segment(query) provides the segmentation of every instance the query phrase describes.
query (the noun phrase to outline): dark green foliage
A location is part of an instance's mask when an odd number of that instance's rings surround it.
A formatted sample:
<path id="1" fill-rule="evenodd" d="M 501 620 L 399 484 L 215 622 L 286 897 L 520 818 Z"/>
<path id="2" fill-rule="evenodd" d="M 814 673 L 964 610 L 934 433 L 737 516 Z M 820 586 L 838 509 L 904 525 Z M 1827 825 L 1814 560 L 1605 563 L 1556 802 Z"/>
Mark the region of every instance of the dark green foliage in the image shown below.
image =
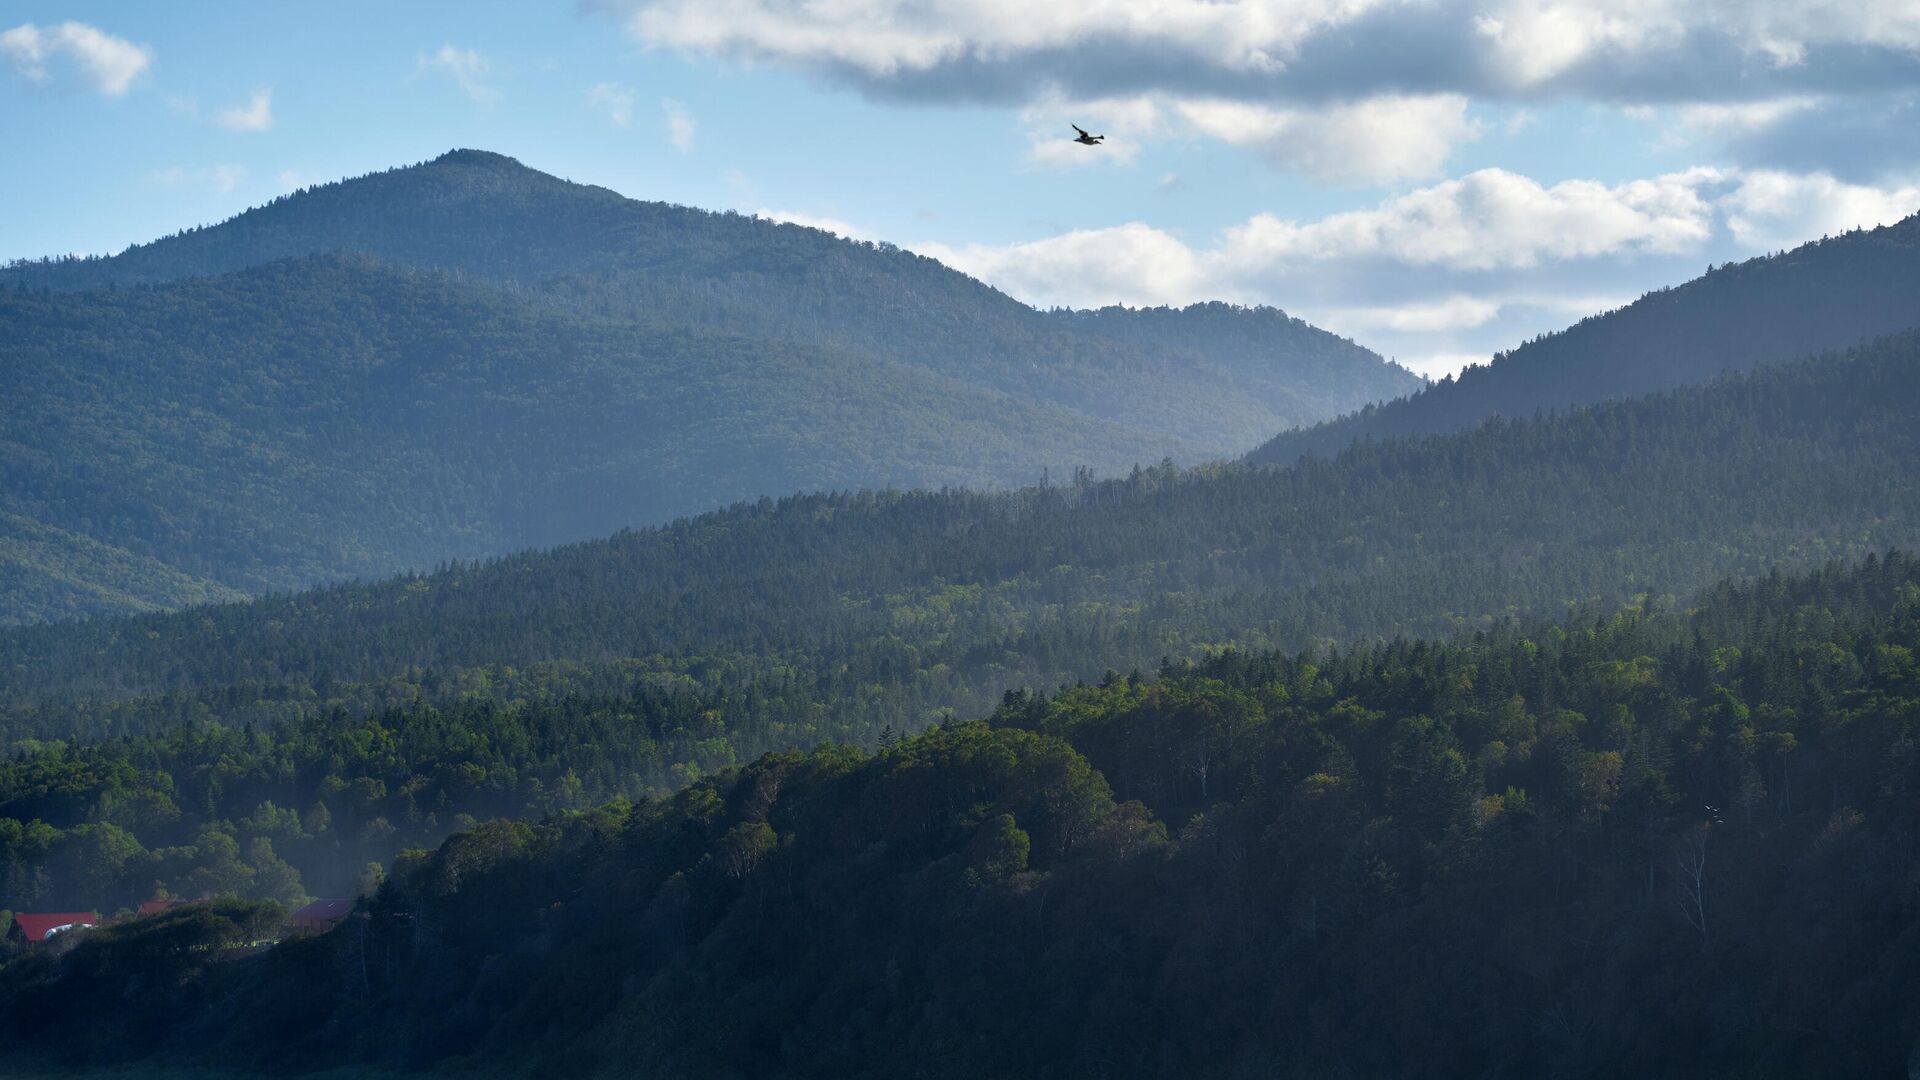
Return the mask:
<path id="1" fill-rule="evenodd" d="M 1410 640 L 1301 656 L 1236 652 L 1044 696 L 1012 694 L 989 722 L 942 725 L 870 757 L 844 748 L 771 755 L 658 800 L 561 815 L 537 825 L 495 822 L 403 859 L 365 913 L 327 937 L 236 964 L 201 963 L 178 997 L 100 1006 L 112 1023 L 145 1032 L 183 1008 L 202 1018 L 171 1037 L 99 1055 L 253 1067 L 446 1066 L 651 1076 L 1692 1076 L 1897 1075 L 1920 1031 L 1912 982 L 1920 924 L 1910 858 L 1920 819 L 1911 748 L 1920 738 L 1920 562 L 1896 553 L 1851 567 L 1716 587 L 1688 614 L 1636 609 L 1554 625 L 1502 624 L 1452 644 Z M 0 972 L 0 993 L 103 1002 L 127 961 L 76 962 L 78 951 Z M 67 1045 L 96 1017 L 63 1011 L 36 1027 L 0 1007 L 9 1045 Z"/>
<path id="2" fill-rule="evenodd" d="M 187 896 L 215 887 L 286 896 L 288 862 L 306 891 L 350 892 L 364 865 L 436 841 L 468 819 L 530 816 L 661 793 L 768 751 L 838 742 L 871 747 L 949 716 L 983 716 L 1008 688 L 1053 686 L 1229 647 L 1294 649 L 1370 636 L 1473 630 L 1505 616 L 1609 608 L 1638 596 L 1688 596 L 1717 578 L 1909 545 L 1920 531 L 1920 452 L 1911 418 L 1920 407 L 1916 341 L 1901 338 L 1850 354 L 1729 378 L 1707 387 L 1414 443 L 1377 443 L 1295 469 L 1145 470 L 1130 479 L 985 496 L 960 492 L 801 497 L 755 504 L 604 542 L 403 579 L 161 616 L 22 629 L 0 634 L 0 734 L 16 760 L 0 767 L 0 817 L 10 869 L 0 904 L 130 905 L 158 883 Z M 1396 732 L 1391 804 L 1443 821 L 1458 751 L 1440 732 L 1412 723 Z M 1568 745 L 1551 711 L 1536 721 L 1490 719 L 1507 736 Z M 1150 780 L 1209 796 L 1212 765 Z M 1568 758 L 1562 784 L 1587 784 L 1604 766 Z M 118 855 L 105 862 L 70 855 L 109 839 Z"/>
<path id="3" fill-rule="evenodd" d="M 0 966 L 0 1005 L 17 1031 L 60 1031 L 67 1037 L 57 1042 L 36 1038 L 30 1040 L 59 1065 L 70 1068 L 139 1059 L 186 1037 L 208 1020 L 206 996 L 209 968 L 281 935 L 286 912 L 278 903 L 217 899 L 176 908 L 158 915 L 58 937 L 55 943 L 23 951 L 16 944 Z"/>
<path id="4" fill-rule="evenodd" d="M 1734 371 L 1838 348 L 1920 325 L 1920 218 L 1919 214 L 1897 224 L 1813 242 L 1788 252 L 1722 266 L 1687 284 L 1651 293 L 1625 308 L 1585 319 L 1564 331 L 1543 336 L 1411 396 L 1329 422 L 1282 433 L 1247 456 L 1255 463 L 1290 464 L 1305 454 L 1331 455 L 1358 440 L 1404 437 L 1467 429 L 1491 416 L 1530 417 L 1538 411 L 1659 392 Z"/>
<path id="5" fill-rule="evenodd" d="M 0 623 L 145 609 L 426 566 L 436 561 L 580 539 L 770 493 L 862 487 L 1020 484 L 1082 466 L 1110 473 L 1170 455 L 1187 463 L 1239 452 L 1275 428 L 1313 421 L 1415 388 L 1418 379 L 1361 348 L 1270 309 L 1036 311 L 921 256 L 767 221 L 635 201 L 535 172 L 497 155 L 456 151 L 431 163 L 308 190 L 230 220 L 101 259 L 16 264 L 0 272 Z"/>
<path id="6" fill-rule="evenodd" d="M 1909 542 L 1920 522 L 1920 438 L 1910 420 L 1920 403 L 1920 337 L 1907 337 L 1643 401 L 1613 404 L 1436 439 L 1371 444 L 1292 470 L 1154 468 L 1117 480 L 986 494 L 955 491 L 803 496 L 745 504 L 663 528 L 371 585 L 343 586 L 184 613 L 13 630 L 0 635 L 0 667 L 11 703 L 292 684 L 302 696 L 324 686 L 483 666 L 640 657 L 696 682 L 724 681 L 784 663 L 804 679 L 827 679 L 858 654 L 855 678 L 884 686 L 910 671 L 1018 664 L 1038 649 L 1040 686 L 1061 669 L 1047 643 L 1064 636 L 1073 667 L 1104 660 L 1079 644 L 1146 633 L 1140 647 L 1267 640 L 1290 649 L 1314 640 L 1470 627 L 1507 612 L 1557 612 L 1567 604 L 1691 590 L 1783 560 L 1805 564 Z M 140 728 L 72 717 L 41 725 L 28 716 L 14 734 L 121 733 Z M 1122 661 L 1155 663 L 1165 649 Z"/>

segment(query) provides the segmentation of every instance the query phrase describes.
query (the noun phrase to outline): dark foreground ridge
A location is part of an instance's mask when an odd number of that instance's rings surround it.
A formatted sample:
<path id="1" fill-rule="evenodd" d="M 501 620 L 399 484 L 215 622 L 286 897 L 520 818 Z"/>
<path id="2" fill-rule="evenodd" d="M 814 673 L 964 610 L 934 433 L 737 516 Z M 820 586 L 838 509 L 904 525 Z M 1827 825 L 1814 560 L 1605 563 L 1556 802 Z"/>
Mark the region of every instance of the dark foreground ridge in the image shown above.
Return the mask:
<path id="1" fill-rule="evenodd" d="M 1579 623 L 1501 627 L 1452 643 L 1402 641 L 1330 655 L 1228 654 L 1040 697 L 1013 693 L 988 722 L 947 724 L 868 754 L 840 747 L 770 755 L 656 801 L 621 801 L 532 824 L 496 821 L 399 860 L 391 877 L 333 931 L 223 961 L 280 915 L 276 906 L 220 901 L 91 931 L 16 956 L 0 968 L 0 1021 L 6 1049 L 88 1067 L 139 1061 L 280 1072 L 353 1065 L 533 1069 L 544 1075 L 1407 1077 L 1898 1075 L 1920 1035 L 1920 909 L 1909 856 L 1920 831 L 1920 562 L 1898 553 L 1805 576 L 1718 586 L 1690 613 L 1633 609 Z"/>

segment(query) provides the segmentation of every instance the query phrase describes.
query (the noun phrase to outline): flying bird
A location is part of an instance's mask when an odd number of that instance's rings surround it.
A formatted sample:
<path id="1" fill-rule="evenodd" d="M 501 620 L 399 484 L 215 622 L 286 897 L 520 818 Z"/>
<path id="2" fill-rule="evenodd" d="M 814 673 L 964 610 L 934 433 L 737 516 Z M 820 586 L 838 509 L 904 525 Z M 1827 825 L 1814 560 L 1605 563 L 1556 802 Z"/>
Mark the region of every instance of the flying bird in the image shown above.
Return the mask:
<path id="1" fill-rule="evenodd" d="M 1080 128 L 1076 125 L 1070 124 L 1079 135 L 1074 141 L 1078 143 L 1091 146 L 1098 145 L 1104 140 L 1104 135 L 1091 135 L 1085 130 Z"/>

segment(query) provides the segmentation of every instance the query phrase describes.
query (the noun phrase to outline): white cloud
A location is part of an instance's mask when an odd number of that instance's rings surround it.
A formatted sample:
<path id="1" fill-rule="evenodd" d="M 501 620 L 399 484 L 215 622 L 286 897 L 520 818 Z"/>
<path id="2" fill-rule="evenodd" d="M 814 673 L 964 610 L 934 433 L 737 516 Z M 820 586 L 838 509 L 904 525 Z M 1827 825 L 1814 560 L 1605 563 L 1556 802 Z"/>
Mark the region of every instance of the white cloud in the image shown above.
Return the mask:
<path id="1" fill-rule="evenodd" d="M 211 166 L 190 168 L 177 166 L 149 173 L 143 178 L 147 183 L 160 186 L 175 187 L 193 187 L 223 193 L 232 191 L 249 176 L 249 171 L 245 166 L 236 164 L 222 164 Z"/>
<path id="2" fill-rule="evenodd" d="M 635 100 L 635 94 L 632 88 L 610 81 L 602 81 L 589 90 L 587 97 L 588 104 L 605 110 L 610 121 L 621 128 L 630 126 Z"/>
<path id="3" fill-rule="evenodd" d="M 1732 175 L 1705 168 L 1610 186 L 1590 181 L 1568 181 L 1549 187 L 1504 170 L 1488 169 L 1386 199 L 1371 208 L 1342 212 L 1303 222 L 1262 213 L 1224 231 L 1204 249 L 1139 221 L 1011 245 L 920 245 L 919 249 L 1038 305 L 1181 304 L 1206 299 L 1275 299 L 1266 283 L 1345 274 L 1365 277 L 1364 267 L 1397 267 L 1416 272 L 1444 294 L 1410 306 L 1345 302 L 1336 307 L 1363 325 L 1407 331 L 1478 326 L 1497 314 L 1499 303 L 1448 289 L 1450 275 L 1510 274 L 1579 261 L 1677 255 L 1701 250 L 1714 234 L 1718 211 L 1713 199 L 1736 183 Z"/>
<path id="4" fill-rule="evenodd" d="M 78 66 L 99 93 L 109 96 L 124 95 L 135 79 L 152 64 L 153 50 L 107 33 L 85 23 L 69 21 L 58 25 L 43 28 L 29 22 L 0 33 L 0 54 L 9 58 L 24 77 L 35 83 L 44 83 L 50 80 L 50 62 L 56 58 L 64 58 Z"/>
<path id="5" fill-rule="evenodd" d="M 1030 162 L 1046 166 L 1130 165 L 1148 140 L 1199 135 L 1248 146 L 1277 167 L 1333 184 L 1383 185 L 1436 176 L 1459 145 L 1482 134 L 1468 103 L 1511 107 L 1582 101 L 1655 109 L 1671 122 L 1667 143 L 1713 139 L 1733 162 L 1808 170 L 1809 163 L 1764 140 L 1741 137 L 1805 112 L 1806 101 L 1865 101 L 1920 87 L 1920 0 L 1052 0 L 1044 5 L 995 0 L 603 0 L 624 11 L 628 32 L 647 45 L 795 69 L 883 101 L 995 103 L 1025 108 Z M 1895 111 L 1843 143 L 1864 148 L 1888 140 L 1914 144 L 1911 117 Z M 1096 153 L 1059 137 L 1069 119 L 1110 136 Z M 1886 153 L 1866 149 L 1823 150 L 1876 166 Z M 1527 126 L 1530 114 L 1517 108 L 1507 126 L 1509 136 Z"/>
<path id="6" fill-rule="evenodd" d="M 1459 95 L 1416 96 L 1390 95 L 1311 108 L 1279 107 L 1224 98 L 1142 95 L 1077 101 L 1049 95 L 1021 110 L 1030 135 L 1029 161 L 1053 167 L 1132 163 L 1148 141 L 1195 134 L 1254 149 L 1278 168 L 1304 173 L 1322 182 L 1345 185 L 1374 185 L 1429 177 L 1441 171 L 1458 143 L 1479 137 L 1479 127 L 1467 118 L 1468 99 Z M 1107 138 L 1097 149 L 1076 143 L 1069 124 L 1077 124 Z"/>
<path id="7" fill-rule="evenodd" d="M 1569 90 L 1617 100 L 1767 96 L 1781 84 L 1856 83 L 1878 77 L 1862 57 L 1909 66 L 1920 43 L 1920 6 L 1906 0 L 1245 0 L 1171 0 L 1126 4 L 1105 0 L 1051 0 L 1045 5 L 985 0 L 629 0 L 629 32 L 651 45 L 809 69 L 878 91 L 907 95 L 1020 98 L 1052 84 L 1072 95 L 1215 91 L 1251 100 L 1287 95 L 1355 100 L 1409 89 L 1545 100 Z"/>
<path id="8" fill-rule="evenodd" d="M 1350 291 L 1324 306 L 1358 325 L 1410 332 L 1479 327 L 1513 304 L 1571 314 L 1620 302 L 1617 289 L 1597 293 L 1587 284 L 1571 295 L 1526 284 L 1565 267 L 1702 256 L 1722 244 L 1751 255 L 1856 227 L 1891 223 L 1920 209 L 1920 186 L 1877 187 L 1848 184 L 1828 176 L 1699 168 L 1610 186 L 1584 180 L 1547 186 L 1503 170 L 1487 169 L 1386 199 L 1373 206 L 1302 222 L 1259 213 L 1200 247 L 1139 221 L 1008 245 L 915 245 L 919 249 L 1038 305 L 1187 303 L 1212 298 L 1279 302 L 1272 285 L 1333 281 Z M 1385 304 L 1366 301 L 1368 282 L 1392 274 L 1414 283 L 1417 298 Z M 1499 284 L 1493 292 L 1460 288 L 1465 281 Z"/>
<path id="9" fill-rule="evenodd" d="M 1399 364 L 1428 379 L 1435 380 L 1458 373 L 1468 366 L 1486 364 L 1490 358 L 1480 353 L 1442 351 L 1413 356 L 1399 356 L 1395 358 Z"/>
<path id="10" fill-rule="evenodd" d="M 1357 331 L 1384 329 L 1407 333 L 1425 333 L 1476 328 L 1494 320 L 1503 305 L 1498 299 L 1457 293 L 1436 300 L 1385 306 L 1365 306 L 1343 309 L 1322 316 L 1346 329 Z"/>
<path id="11" fill-rule="evenodd" d="M 1701 192 L 1722 179 L 1716 170 L 1700 169 L 1612 186 L 1576 179 L 1545 188 L 1532 179 L 1499 169 L 1487 169 L 1388 199 L 1375 208 L 1343 212 L 1304 224 L 1262 213 L 1226 234 L 1221 259 L 1246 270 L 1281 261 L 1377 258 L 1409 265 L 1467 271 L 1533 267 L 1541 262 L 1640 253 L 1670 254 L 1698 246 L 1711 232 L 1712 210 Z"/>
<path id="12" fill-rule="evenodd" d="M 858 240 L 873 240 L 873 235 L 856 226 L 837 218 L 764 208 L 756 212 L 755 216 L 778 222 L 799 225 L 828 232 L 847 239 Z"/>
<path id="13" fill-rule="evenodd" d="M 670 142 L 678 151 L 685 153 L 691 150 L 693 143 L 697 125 L 686 106 L 677 100 L 663 99 L 661 103 Z"/>
<path id="14" fill-rule="evenodd" d="M 1824 174 L 1695 169 L 1612 185 L 1576 180 L 1548 186 L 1502 170 L 1485 170 L 1381 200 L 1371 207 L 1300 221 L 1259 214 L 1199 245 L 1139 221 L 1005 245 L 911 246 L 1037 306 L 1178 305 L 1209 299 L 1272 304 L 1404 359 L 1424 374 L 1439 375 L 1587 315 L 1621 306 L 1640 292 L 1693 277 L 1709 262 L 1746 257 L 1857 227 L 1890 223 L 1920 209 L 1920 187 L 1848 184 Z"/>
<path id="15" fill-rule="evenodd" d="M 916 245 L 916 249 L 1033 304 L 1094 307 L 1117 303 L 1141 306 L 1188 303 L 1203 297 L 1222 299 L 1240 298 L 1223 281 L 1211 280 L 1203 264 L 1207 258 L 1167 232 L 1136 222 L 1105 229 L 1076 231 L 1032 242 L 1004 246 L 976 245 L 954 248 L 937 244 Z"/>
<path id="16" fill-rule="evenodd" d="M 1769 170 L 1748 173 L 1726 200 L 1727 224 L 1737 242 L 1753 250 L 1770 250 L 1790 247 L 1812 238 L 1894 223 L 1920 209 L 1920 186 L 1909 184 L 1887 188 L 1841 182 L 1825 174 L 1799 175 Z"/>
<path id="17" fill-rule="evenodd" d="M 451 78 L 466 96 L 477 104 L 489 105 L 501 101 L 501 93 L 485 82 L 484 78 L 490 70 L 489 62 L 475 50 L 457 48 L 450 44 L 445 44 L 434 53 L 420 53 L 417 58 L 417 71 L 442 73 Z"/>
<path id="18" fill-rule="evenodd" d="M 1458 143 L 1478 137 L 1480 129 L 1467 119 L 1467 99 L 1460 95 L 1412 96 L 1388 95 L 1317 109 L 1282 108 L 1225 99 L 1180 101 L 1175 108 L 1193 129 L 1235 145 L 1255 147 L 1281 168 L 1302 172 L 1326 183 L 1371 185 L 1429 177 L 1441 171 Z"/>
<path id="19" fill-rule="evenodd" d="M 763 59 L 830 61 L 877 76 L 932 68 L 942 64 L 1071 46 L 1098 32 L 1118 37 L 1161 36 L 1176 46 L 1241 67 L 1265 70 L 1276 63 L 1275 55 L 1320 26 L 1333 24 L 1339 9 L 1364 10 L 1371 0 L 1293 0 L 1287 4 L 1257 3 L 1224 5 L 1187 0 L 1146 5 L 1117 5 L 1096 0 L 1057 0 L 1044 4 L 1017 4 L 999 0 L 950 0 L 944 3 L 872 2 L 813 3 L 796 0 L 664 0 L 638 5 L 628 25 L 643 39 L 676 47 Z"/>
<path id="20" fill-rule="evenodd" d="M 1474 16 L 1472 26 L 1487 48 L 1487 57 L 1516 88 L 1531 88 L 1547 84 L 1600 54 L 1630 56 L 1681 44 L 1689 27 L 1679 4 L 1664 0 L 1508 0 Z"/>
<path id="21" fill-rule="evenodd" d="M 1675 108 L 1675 122 L 1683 135 L 1694 137 L 1726 138 L 1748 134 L 1774 126 L 1785 119 L 1818 107 L 1822 103 L 1820 98 L 1805 94 L 1758 101 L 1730 103 L 1721 102 L 1687 104 Z"/>
<path id="22" fill-rule="evenodd" d="M 254 133 L 270 130 L 274 121 L 271 104 L 271 90 L 256 90 L 246 105 L 227 108 L 216 114 L 215 123 L 229 131 Z"/>

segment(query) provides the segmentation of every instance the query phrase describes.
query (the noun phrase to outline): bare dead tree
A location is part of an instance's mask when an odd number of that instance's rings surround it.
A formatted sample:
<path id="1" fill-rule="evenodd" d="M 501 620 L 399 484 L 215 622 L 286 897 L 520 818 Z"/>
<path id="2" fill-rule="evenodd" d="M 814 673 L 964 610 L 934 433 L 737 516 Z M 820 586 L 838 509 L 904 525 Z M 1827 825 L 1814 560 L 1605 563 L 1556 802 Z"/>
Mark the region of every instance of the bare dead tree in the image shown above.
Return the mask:
<path id="1" fill-rule="evenodd" d="M 1703 823 L 1688 831 L 1676 849 L 1672 869 L 1677 891 L 1678 906 L 1687 923 L 1699 933 L 1702 951 L 1708 947 L 1710 939 L 1704 893 L 1704 875 L 1707 866 L 1711 824 Z"/>
<path id="2" fill-rule="evenodd" d="M 1199 781 L 1202 803 L 1210 800 L 1209 780 L 1216 758 L 1216 748 L 1211 732 L 1203 729 L 1188 744 L 1185 764 L 1187 768 Z"/>

